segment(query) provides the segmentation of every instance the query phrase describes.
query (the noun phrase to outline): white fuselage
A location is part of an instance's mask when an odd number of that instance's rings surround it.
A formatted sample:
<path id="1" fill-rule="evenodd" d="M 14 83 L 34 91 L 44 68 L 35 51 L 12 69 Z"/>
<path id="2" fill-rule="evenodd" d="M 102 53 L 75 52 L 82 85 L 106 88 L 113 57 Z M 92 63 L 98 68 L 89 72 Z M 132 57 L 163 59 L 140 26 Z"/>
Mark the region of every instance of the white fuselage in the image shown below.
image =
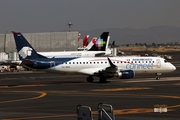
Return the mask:
<path id="1" fill-rule="evenodd" d="M 115 65 L 118 67 L 118 71 L 117 72 L 121 70 L 133 70 L 136 74 L 139 73 L 162 73 L 171 72 L 175 70 L 176 69 L 175 66 L 168 62 L 164 59 L 159 57 L 110 57 L 110 59 L 114 65 Z M 103 70 L 110 66 L 110 65 L 107 58 L 105 57 L 96 57 L 92 58 L 77 58 L 67 62 L 63 63 L 57 66 L 55 62 L 52 67 L 47 70 L 53 71 L 66 72 L 76 72 L 91 75 L 96 72 Z"/>
<path id="2" fill-rule="evenodd" d="M 79 57 L 94 57 L 99 54 L 102 54 L 107 55 L 111 54 L 111 51 L 109 50 L 107 51 L 70 51 L 56 52 L 38 52 L 38 54 L 40 54 L 49 58 L 54 58 L 52 57 L 57 58 L 64 58 Z"/>

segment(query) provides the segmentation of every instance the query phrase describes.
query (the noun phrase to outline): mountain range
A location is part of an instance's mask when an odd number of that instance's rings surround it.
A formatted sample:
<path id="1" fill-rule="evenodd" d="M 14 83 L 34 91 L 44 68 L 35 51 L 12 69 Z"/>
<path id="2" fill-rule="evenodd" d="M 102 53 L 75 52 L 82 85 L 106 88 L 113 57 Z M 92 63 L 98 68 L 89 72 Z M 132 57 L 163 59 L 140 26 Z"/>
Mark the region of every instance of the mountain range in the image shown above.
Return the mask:
<path id="1" fill-rule="evenodd" d="M 99 29 L 87 31 L 80 31 L 81 35 L 81 40 L 85 35 L 89 34 L 90 36 L 89 42 L 93 37 L 97 37 L 103 32 L 109 32 L 110 38 L 110 42 L 111 44 L 114 40 L 115 42 L 115 44 L 118 45 L 128 44 L 143 43 L 150 44 L 155 43 L 159 44 L 160 43 L 180 43 L 180 27 L 170 26 L 155 26 L 153 27 L 141 29 L 125 28 L 115 28 L 103 29 Z"/>

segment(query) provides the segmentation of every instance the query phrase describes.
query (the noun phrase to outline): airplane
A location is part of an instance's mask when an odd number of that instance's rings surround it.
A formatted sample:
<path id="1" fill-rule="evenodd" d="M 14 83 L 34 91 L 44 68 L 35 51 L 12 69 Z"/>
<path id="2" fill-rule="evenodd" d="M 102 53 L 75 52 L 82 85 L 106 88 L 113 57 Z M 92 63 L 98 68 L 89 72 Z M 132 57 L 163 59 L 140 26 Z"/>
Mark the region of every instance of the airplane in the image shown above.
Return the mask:
<path id="1" fill-rule="evenodd" d="M 53 52 L 38 52 L 38 54 L 40 54 L 44 56 L 47 56 L 49 58 L 56 57 L 60 58 L 65 57 L 90 57 L 101 56 L 110 55 L 112 50 L 108 49 L 109 38 L 111 38 L 107 35 L 109 35 L 109 32 L 103 32 L 99 38 L 98 39 L 94 38 L 92 40 L 85 48 L 82 48 L 85 50 L 81 51 L 69 51 Z"/>
<path id="2" fill-rule="evenodd" d="M 89 35 L 86 35 L 83 40 L 83 47 L 86 47 L 88 43 L 88 41 Z"/>
<path id="3" fill-rule="evenodd" d="M 118 78 L 123 79 L 127 79 L 134 78 L 135 74 L 142 73 L 156 73 L 156 79 L 160 79 L 160 77 L 161 73 L 165 73 L 174 71 L 176 68 L 175 66 L 166 60 L 162 58 L 158 57 L 147 57 L 149 56 L 141 57 L 133 57 L 129 56 L 125 57 L 90 57 L 78 58 L 74 57 L 68 58 L 48 58 L 37 53 L 20 32 L 16 32 L 12 31 L 16 45 L 17 51 L 19 55 L 20 60 L 22 60 L 22 61 L 21 65 L 29 68 L 34 69 L 40 70 L 48 72 L 56 72 L 63 73 L 61 72 L 78 73 L 83 74 L 88 76 L 86 80 L 88 81 L 86 82 L 92 82 L 94 81 L 93 76 L 95 76 L 99 77 L 99 81 L 102 82 L 106 82 L 108 77 L 109 78 L 118 77 Z"/>
<path id="4" fill-rule="evenodd" d="M 94 37 L 89 44 L 85 47 L 80 47 L 79 46 L 78 51 L 81 51 L 86 50 L 86 51 L 92 48 L 92 46 L 96 43 L 97 37 Z M 109 41 L 107 41 L 107 45 L 109 42 Z M 109 40 L 109 36 L 108 35 L 108 40 Z M 83 44 L 84 44 L 84 43 L 83 42 Z M 106 47 L 106 49 L 107 49 L 107 48 Z"/>

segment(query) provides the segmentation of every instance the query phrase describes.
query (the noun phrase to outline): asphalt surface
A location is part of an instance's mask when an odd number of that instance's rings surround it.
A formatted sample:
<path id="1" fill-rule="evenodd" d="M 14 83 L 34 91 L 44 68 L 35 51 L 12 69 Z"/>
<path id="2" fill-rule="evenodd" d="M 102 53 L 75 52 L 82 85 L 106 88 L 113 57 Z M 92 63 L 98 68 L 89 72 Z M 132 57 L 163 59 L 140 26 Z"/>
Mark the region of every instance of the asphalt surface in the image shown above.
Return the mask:
<path id="1" fill-rule="evenodd" d="M 86 76 L 74 75 L 64 75 L 29 71 L 25 72 L 13 73 L 0 73 L 0 119 L 3 120 L 76 120 L 77 118 L 76 109 L 77 105 L 83 105 L 91 107 L 93 115 L 94 120 L 98 120 L 98 112 L 97 105 L 100 103 L 111 104 L 114 109 L 115 116 L 116 120 L 160 120 L 179 120 L 180 118 L 180 63 L 175 63 L 177 70 L 171 73 L 163 74 L 160 80 L 155 80 L 155 74 L 148 74 L 136 75 L 136 77 L 132 79 L 121 79 L 115 78 L 111 79 L 106 83 L 99 83 L 97 77 L 94 83 L 86 83 Z M 154 108 L 158 105 L 162 107 L 167 108 L 167 112 L 154 112 Z"/>

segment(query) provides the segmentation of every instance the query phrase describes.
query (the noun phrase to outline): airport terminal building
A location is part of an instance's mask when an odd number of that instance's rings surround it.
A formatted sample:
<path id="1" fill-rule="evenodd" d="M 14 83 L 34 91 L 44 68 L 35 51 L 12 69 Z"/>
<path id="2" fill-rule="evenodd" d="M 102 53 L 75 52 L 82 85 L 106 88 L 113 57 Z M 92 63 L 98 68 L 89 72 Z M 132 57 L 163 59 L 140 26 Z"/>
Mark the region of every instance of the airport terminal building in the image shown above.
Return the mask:
<path id="1" fill-rule="evenodd" d="M 37 52 L 42 52 L 59 51 L 76 51 L 78 47 L 81 47 L 82 45 L 82 40 L 78 40 L 78 39 L 79 32 L 78 31 L 72 32 L 55 32 L 37 33 L 22 33 L 24 36 L 34 48 Z M 14 39 L 13 34 L 0 34 L 0 61 L 1 61 L 8 58 L 8 60 L 17 60 L 16 48 Z"/>

